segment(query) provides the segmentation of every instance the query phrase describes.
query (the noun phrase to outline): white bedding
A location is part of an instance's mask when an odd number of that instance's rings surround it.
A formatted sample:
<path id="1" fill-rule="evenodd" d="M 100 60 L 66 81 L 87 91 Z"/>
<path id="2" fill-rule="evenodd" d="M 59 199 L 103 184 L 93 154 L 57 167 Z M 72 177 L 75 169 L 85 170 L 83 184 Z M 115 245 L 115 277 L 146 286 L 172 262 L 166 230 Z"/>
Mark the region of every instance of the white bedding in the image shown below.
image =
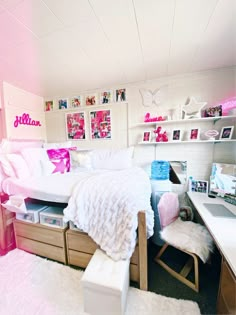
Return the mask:
<path id="1" fill-rule="evenodd" d="M 4 180 L 3 185 L 4 192 L 10 195 L 21 195 L 39 200 L 68 203 L 68 207 L 64 209 L 65 221 L 71 221 L 93 238 L 95 242 L 115 260 L 130 258 L 134 250 L 136 242 L 136 231 L 138 224 L 138 211 L 142 210 L 146 211 L 147 238 L 153 234 L 154 219 L 150 203 L 151 187 L 149 177 L 143 169 L 137 167 L 118 171 L 107 171 L 101 170 L 90 172 L 85 172 L 58 174 L 54 174 L 49 176 L 30 178 L 22 180 L 10 178 Z"/>
<path id="2" fill-rule="evenodd" d="M 126 259 L 130 258 L 134 250 L 136 243 L 136 232 L 138 224 L 138 210 L 146 210 L 146 215 L 147 237 L 149 238 L 153 233 L 153 227 L 154 223 L 153 216 L 153 211 L 150 205 L 151 187 L 148 175 L 140 168 L 136 167 L 120 171 L 110 171 L 104 172 L 97 176 L 92 173 L 78 181 L 74 188 L 70 199 L 67 208 L 64 209 L 64 220 L 67 221 L 71 220 L 81 229 L 89 234 L 98 245 L 111 257 L 115 260 Z"/>

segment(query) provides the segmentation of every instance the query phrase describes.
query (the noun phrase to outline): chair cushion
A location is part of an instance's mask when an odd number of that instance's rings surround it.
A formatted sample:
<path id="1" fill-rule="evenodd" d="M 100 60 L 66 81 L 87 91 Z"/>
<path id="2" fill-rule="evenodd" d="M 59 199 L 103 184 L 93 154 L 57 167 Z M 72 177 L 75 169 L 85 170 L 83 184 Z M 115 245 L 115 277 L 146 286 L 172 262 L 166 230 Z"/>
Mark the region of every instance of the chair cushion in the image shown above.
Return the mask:
<path id="1" fill-rule="evenodd" d="M 183 221 L 179 218 L 172 223 L 164 228 L 160 233 L 162 239 L 169 244 L 180 249 L 194 253 L 205 263 L 209 257 L 210 254 L 213 250 L 213 241 L 209 233 L 205 227 L 199 224 L 189 221 Z"/>
<path id="2" fill-rule="evenodd" d="M 165 227 L 176 220 L 178 218 L 179 214 L 179 206 L 178 195 L 175 193 L 169 192 L 167 192 L 162 195 L 158 204 L 158 211 L 160 219 L 161 228 L 163 228 Z"/>

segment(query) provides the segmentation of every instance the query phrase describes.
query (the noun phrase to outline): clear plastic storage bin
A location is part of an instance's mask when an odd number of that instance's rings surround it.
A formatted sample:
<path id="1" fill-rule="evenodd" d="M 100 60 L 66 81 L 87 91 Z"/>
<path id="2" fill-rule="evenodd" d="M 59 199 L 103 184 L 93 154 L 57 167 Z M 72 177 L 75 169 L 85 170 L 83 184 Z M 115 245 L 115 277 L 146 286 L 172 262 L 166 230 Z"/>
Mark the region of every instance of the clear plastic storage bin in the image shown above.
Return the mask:
<path id="1" fill-rule="evenodd" d="M 64 214 L 63 213 L 64 208 L 52 206 L 50 206 L 46 209 L 40 212 L 40 224 L 46 225 L 51 227 L 60 228 L 64 228 L 68 226 L 68 224 L 63 221 Z"/>

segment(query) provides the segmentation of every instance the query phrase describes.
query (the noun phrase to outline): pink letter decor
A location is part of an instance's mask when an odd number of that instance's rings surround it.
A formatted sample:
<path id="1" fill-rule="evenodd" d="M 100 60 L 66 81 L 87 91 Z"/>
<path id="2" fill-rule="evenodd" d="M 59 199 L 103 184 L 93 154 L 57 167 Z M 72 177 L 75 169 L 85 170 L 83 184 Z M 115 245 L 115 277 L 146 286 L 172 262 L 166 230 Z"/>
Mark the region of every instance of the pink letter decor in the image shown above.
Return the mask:
<path id="1" fill-rule="evenodd" d="M 30 114 L 23 113 L 22 116 L 16 116 L 16 118 L 14 122 L 14 127 L 16 127 L 16 129 L 19 125 L 20 124 L 34 126 L 41 126 L 41 125 L 40 121 L 33 120 L 29 115 Z"/>

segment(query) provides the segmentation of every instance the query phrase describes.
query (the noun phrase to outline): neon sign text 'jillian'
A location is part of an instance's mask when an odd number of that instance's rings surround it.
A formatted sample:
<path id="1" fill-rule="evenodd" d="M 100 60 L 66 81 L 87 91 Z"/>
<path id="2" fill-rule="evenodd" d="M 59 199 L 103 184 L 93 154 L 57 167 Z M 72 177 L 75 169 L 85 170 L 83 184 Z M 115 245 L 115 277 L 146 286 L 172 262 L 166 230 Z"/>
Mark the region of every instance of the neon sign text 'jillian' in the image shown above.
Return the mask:
<path id="1" fill-rule="evenodd" d="M 22 116 L 16 116 L 16 118 L 14 122 L 14 127 L 17 127 L 22 124 L 23 125 L 37 126 L 41 126 L 41 125 L 40 121 L 32 120 L 29 115 L 29 114 L 24 113 Z"/>

